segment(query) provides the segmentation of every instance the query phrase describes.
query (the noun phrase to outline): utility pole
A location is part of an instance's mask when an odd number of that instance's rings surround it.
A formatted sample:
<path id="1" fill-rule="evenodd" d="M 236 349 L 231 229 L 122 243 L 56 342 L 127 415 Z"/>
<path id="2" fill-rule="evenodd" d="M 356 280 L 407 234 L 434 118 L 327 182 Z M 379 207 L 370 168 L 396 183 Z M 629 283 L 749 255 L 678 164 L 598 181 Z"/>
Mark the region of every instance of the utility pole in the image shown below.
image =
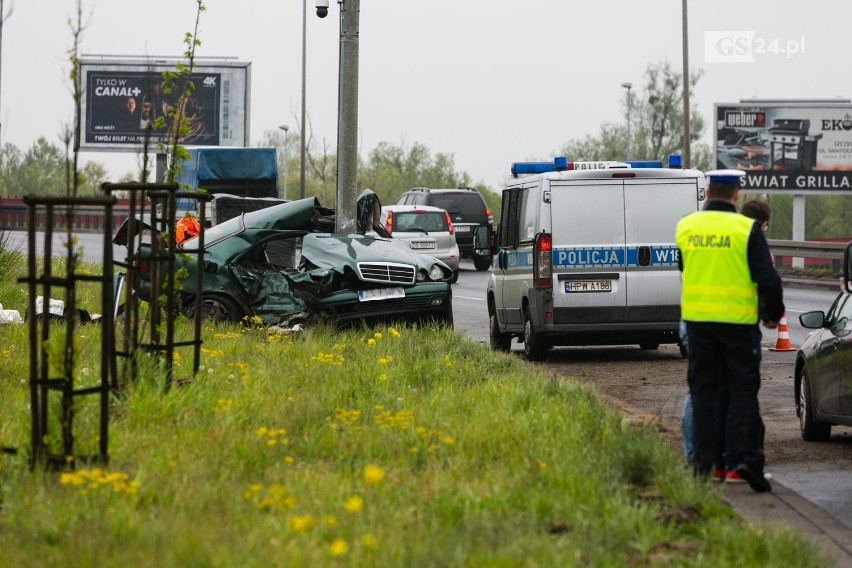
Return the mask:
<path id="1" fill-rule="evenodd" d="M 357 193 L 357 140 L 358 118 L 359 33 L 360 0 L 343 0 L 340 4 L 340 47 L 339 58 L 338 147 L 336 216 L 335 229 L 337 233 L 354 233 L 357 229 L 356 209 Z"/>
<path id="2" fill-rule="evenodd" d="M 306 20 L 307 0 L 303 0 L 303 21 L 302 38 L 301 101 L 300 148 L 301 152 L 300 161 L 300 199 L 305 199 L 305 173 L 306 169 L 305 165 L 306 159 Z"/>
<path id="3" fill-rule="evenodd" d="M 631 158 L 631 122 L 632 100 L 631 95 L 632 83 L 628 82 L 625 82 L 620 85 L 627 90 L 627 128 L 626 151 L 626 158 L 629 162 Z"/>
<path id="4" fill-rule="evenodd" d="M 683 123 L 683 168 L 687 168 L 691 167 L 690 118 L 689 62 L 688 51 L 688 29 L 687 6 L 687 0 L 682 0 L 683 50 L 683 110 L 684 114 Z"/>

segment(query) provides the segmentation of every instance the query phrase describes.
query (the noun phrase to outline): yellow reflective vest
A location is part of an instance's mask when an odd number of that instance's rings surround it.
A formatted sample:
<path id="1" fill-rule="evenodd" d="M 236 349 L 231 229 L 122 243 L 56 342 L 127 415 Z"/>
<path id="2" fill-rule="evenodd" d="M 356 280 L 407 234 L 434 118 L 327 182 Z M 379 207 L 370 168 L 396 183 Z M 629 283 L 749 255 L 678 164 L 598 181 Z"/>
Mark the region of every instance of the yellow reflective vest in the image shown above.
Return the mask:
<path id="1" fill-rule="evenodd" d="M 682 276 L 681 317 L 688 321 L 729 323 L 736 324 L 756 324 L 758 320 L 758 307 L 757 284 L 752 281 L 747 259 L 747 247 L 754 220 L 736 213 L 721 211 L 699 211 L 685 216 L 677 225 L 676 242 L 682 256 L 683 271 Z"/>

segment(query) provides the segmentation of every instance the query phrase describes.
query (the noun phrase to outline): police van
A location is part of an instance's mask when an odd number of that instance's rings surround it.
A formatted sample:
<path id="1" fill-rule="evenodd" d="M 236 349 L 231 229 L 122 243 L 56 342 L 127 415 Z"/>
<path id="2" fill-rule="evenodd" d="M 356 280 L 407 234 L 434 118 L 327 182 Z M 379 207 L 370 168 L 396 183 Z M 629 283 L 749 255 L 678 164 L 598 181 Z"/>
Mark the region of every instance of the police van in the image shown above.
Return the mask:
<path id="1" fill-rule="evenodd" d="M 508 352 L 513 337 L 524 343 L 524 354 L 528 360 L 543 360 L 553 345 L 618 345 L 637 344 L 643 349 L 657 349 L 661 343 L 678 343 L 678 324 L 680 317 L 680 275 L 678 267 L 678 251 L 674 241 L 676 224 L 683 216 L 698 209 L 704 199 L 706 181 L 702 172 L 680 168 L 680 156 L 671 156 L 668 169 L 658 162 L 570 162 L 562 156 L 551 162 L 514 163 L 511 170 L 513 177 L 502 192 L 502 214 L 494 243 L 485 231 L 477 231 L 477 248 L 490 248 L 495 255 L 487 288 L 490 346 Z"/>

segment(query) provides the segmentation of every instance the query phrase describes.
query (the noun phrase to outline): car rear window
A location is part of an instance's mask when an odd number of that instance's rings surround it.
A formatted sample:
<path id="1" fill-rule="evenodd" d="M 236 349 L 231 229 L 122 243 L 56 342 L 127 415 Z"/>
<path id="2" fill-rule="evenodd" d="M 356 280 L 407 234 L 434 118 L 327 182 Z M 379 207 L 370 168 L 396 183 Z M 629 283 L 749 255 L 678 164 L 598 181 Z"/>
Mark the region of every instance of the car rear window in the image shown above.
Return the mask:
<path id="1" fill-rule="evenodd" d="M 448 231 L 446 217 L 443 212 L 425 211 L 413 211 L 411 212 L 395 212 L 393 216 L 393 222 L 394 230 L 403 232 L 410 231 Z"/>
<path id="2" fill-rule="evenodd" d="M 452 215 L 460 214 L 468 216 L 473 215 L 485 216 L 485 207 L 482 199 L 478 194 L 458 192 L 460 193 L 447 193 L 433 194 L 430 205 L 445 209 Z"/>

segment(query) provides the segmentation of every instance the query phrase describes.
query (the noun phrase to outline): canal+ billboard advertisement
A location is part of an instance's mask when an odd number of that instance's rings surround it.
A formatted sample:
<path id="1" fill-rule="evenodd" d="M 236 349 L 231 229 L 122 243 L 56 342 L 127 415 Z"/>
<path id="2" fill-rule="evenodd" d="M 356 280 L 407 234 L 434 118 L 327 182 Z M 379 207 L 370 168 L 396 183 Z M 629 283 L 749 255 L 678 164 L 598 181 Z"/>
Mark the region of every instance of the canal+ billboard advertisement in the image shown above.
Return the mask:
<path id="1" fill-rule="evenodd" d="M 142 149 L 147 136 L 150 150 L 156 152 L 157 144 L 167 140 L 174 107 L 179 103 L 184 78 L 177 78 L 170 94 L 163 80 L 163 73 L 167 71 L 174 73 L 178 60 L 147 62 L 99 61 L 82 60 L 80 67 L 83 92 L 81 103 L 80 148 L 88 150 L 129 151 L 137 152 Z M 227 60 L 212 62 L 205 60 L 203 64 L 195 64 L 189 78 L 194 86 L 192 93 L 183 99 L 183 116 L 187 130 L 179 142 L 184 145 L 249 147 L 249 106 L 250 64 Z M 164 124 L 160 129 L 154 125 L 161 116 Z"/>
<path id="2" fill-rule="evenodd" d="M 715 105 L 715 169 L 742 169 L 747 173 L 742 182 L 742 189 L 769 193 L 806 194 L 810 193 L 827 194 L 852 191 L 852 103 L 847 101 L 803 102 L 780 102 L 742 101 L 738 103 L 719 103 Z"/>

